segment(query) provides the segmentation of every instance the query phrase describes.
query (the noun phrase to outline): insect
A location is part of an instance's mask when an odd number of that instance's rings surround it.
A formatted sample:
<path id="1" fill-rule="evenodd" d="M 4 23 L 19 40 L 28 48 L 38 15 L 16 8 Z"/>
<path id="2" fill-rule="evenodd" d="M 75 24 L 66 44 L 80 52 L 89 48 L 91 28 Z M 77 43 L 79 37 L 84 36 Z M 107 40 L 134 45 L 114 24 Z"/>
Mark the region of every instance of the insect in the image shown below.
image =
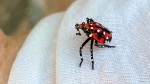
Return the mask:
<path id="1" fill-rule="evenodd" d="M 88 37 L 82 45 L 81 45 L 79 50 L 81 62 L 80 62 L 79 66 L 80 68 L 83 61 L 82 52 L 82 50 L 83 48 L 88 41 L 91 40 L 90 48 L 91 56 L 92 66 L 92 70 L 94 70 L 94 66 L 93 51 L 93 43 L 95 40 L 95 46 L 99 47 L 100 48 L 115 48 L 115 46 L 106 45 L 105 43 L 107 43 L 111 42 L 112 36 L 112 31 L 108 30 L 109 29 L 105 27 L 101 24 L 97 22 L 96 22 L 92 19 L 86 18 L 87 23 L 83 22 L 80 24 L 77 23 L 75 26 L 75 29 L 77 29 L 78 33 L 76 33 L 76 35 L 80 35 L 81 37 L 81 34 L 79 30 L 83 30 L 83 31 L 87 36 Z"/>

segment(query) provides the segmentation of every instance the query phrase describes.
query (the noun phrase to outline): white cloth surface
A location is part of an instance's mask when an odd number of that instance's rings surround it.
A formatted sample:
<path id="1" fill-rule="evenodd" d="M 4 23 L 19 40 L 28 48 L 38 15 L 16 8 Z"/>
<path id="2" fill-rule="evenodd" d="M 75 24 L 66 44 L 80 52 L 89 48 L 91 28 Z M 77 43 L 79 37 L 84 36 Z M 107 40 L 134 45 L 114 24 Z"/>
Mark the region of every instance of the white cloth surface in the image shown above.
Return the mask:
<path id="1" fill-rule="evenodd" d="M 39 22 L 31 32 L 27 38 L 23 46 L 19 52 L 15 61 L 12 68 L 9 79 L 8 84 L 150 84 L 150 40 L 149 36 L 150 32 L 150 1 L 146 0 L 77 0 L 68 8 L 66 12 L 59 13 L 51 15 L 45 18 Z M 94 51 L 93 49 L 95 65 L 95 70 L 91 69 L 90 45 L 90 41 L 83 49 L 83 62 L 81 68 L 79 68 L 80 58 L 79 51 L 80 45 L 84 42 L 87 37 L 82 31 L 80 36 L 76 36 L 75 23 L 81 23 L 86 21 L 86 17 L 92 18 L 96 21 L 101 23 L 113 32 L 113 37 L 112 42 L 108 44 L 111 45 L 118 46 L 115 48 L 98 48 L 94 46 Z"/>

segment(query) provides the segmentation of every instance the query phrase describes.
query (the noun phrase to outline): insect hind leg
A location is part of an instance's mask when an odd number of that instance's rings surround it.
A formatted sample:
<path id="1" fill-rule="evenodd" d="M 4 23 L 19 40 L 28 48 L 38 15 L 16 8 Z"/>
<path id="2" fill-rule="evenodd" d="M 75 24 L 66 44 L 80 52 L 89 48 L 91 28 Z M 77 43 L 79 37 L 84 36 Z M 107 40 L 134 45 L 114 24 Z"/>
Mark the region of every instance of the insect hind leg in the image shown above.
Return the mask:
<path id="1" fill-rule="evenodd" d="M 93 40 L 92 38 L 91 43 L 90 49 L 91 55 L 92 66 L 92 70 L 94 70 L 94 65 L 93 52 Z"/>
<path id="2" fill-rule="evenodd" d="M 101 45 L 96 42 L 95 41 L 95 46 L 99 47 L 100 48 L 115 48 L 117 46 L 104 45 L 106 44 Z"/>

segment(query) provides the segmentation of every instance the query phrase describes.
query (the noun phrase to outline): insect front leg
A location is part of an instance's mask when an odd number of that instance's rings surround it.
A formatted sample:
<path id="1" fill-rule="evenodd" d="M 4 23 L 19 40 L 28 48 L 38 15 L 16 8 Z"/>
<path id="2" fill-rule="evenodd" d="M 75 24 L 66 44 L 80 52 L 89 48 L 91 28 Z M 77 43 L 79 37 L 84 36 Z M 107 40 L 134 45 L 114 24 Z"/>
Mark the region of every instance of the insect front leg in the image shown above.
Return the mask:
<path id="1" fill-rule="evenodd" d="M 77 31 L 79 31 L 77 34 L 76 32 L 76 35 L 80 35 L 81 37 L 81 33 L 80 32 L 78 28 Z"/>
<path id="2" fill-rule="evenodd" d="M 80 46 L 80 50 L 79 50 L 81 62 L 80 62 L 79 66 L 80 68 L 83 61 L 82 52 L 82 50 L 85 45 L 91 38 L 90 37 L 86 39 L 84 43 Z"/>
<path id="3" fill-rule="evenodd" d="M 76 35 L 80 35 L 81 37 L 81 34 L 78 27 L 78 24 L 76 24 L 75 27 L 77 29 L 78 33 L 76 33 Z"/>

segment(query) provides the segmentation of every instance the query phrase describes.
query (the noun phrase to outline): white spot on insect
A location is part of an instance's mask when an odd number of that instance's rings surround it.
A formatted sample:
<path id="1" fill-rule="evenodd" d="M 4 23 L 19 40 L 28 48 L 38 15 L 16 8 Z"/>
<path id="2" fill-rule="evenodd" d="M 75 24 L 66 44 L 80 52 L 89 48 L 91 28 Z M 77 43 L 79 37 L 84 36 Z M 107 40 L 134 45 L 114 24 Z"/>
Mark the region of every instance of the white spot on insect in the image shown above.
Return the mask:
<path id="1" fill-rule="evenodd" d="M 99 28 L 97 31 L 98 32 L 100 32 Z"/>
<path id="2" fill-rule="evenodd" d="M 96 23 L 96 25 L 101 25 L 98 23 Z"/>
<path id="3" fill-rule="evenodd" d="M 92 25 L 94 24 L 89 24 Z"/>
<path id="4" fill-rule="evenodd" d="M 103 32 L 103 35 L 105 35 L 105 32 Z"/>
<path id="5" fill-rule="evenodd" d="M 91 61 L 94 61 L 94 59 L 91 59 Z"/>
<path id="6" fill-rule="evenodd" d="M 82 56 L 79 57 L 82 58 Z"/>
<path id="7" fill-rule="evenodd" d="M 109 39 L 107 36 L 106 39 Z"/>
<path id="8" fill-rule="evenodd" d="M 90 34 L 89 37 L 92 37 L 92 34 Z"/>
<path id="9" fill-rule="evenodd" d="M 93 27 L 90 28 L 93 29 Z"/>

